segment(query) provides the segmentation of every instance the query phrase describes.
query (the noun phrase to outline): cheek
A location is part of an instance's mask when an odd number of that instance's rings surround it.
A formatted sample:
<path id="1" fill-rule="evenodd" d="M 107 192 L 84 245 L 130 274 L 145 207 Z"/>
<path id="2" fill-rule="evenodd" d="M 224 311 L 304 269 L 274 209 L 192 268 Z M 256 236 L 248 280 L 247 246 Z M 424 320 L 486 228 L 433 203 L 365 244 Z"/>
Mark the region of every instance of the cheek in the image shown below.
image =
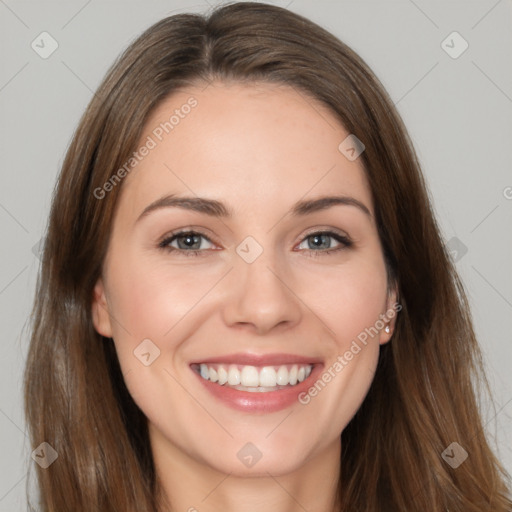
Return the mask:
<path id="1" fill-rule="evenodd" d="M 193 309 L 212 286 L 219 277 L 210 271 L 196 270 L 178 265 L 166 265 L 165 261 L 156 263 L 140 257 L 125 261 L 112 272 L 111 286 L 113 291 L 112 310 L 119 320 L 134 337 L 142 339 L 147 338 L 161 339 L 182 319 Z M 127 334 L 120 331 L 121 336 Z"/>
<path id="2" fill-rule="evenodd" d="M 331 330 L 338 343 L 340 349 L 349 341 L 353 339 L 365 329 L 374 326 L 379 317 L 385 310 L 387 281 L 384 263 L 380 258 L 355 259 L 337 269 L 327 268 L 321 272 L 308 277 L 303 283 L 302 291 L 299 295 L 307 305 L 311 307 Z"/>
<path id="3" fill-rule="evenodd" d="M 386 282 L 385 267 L 375 260 L 345 268 L 336 273 L 330 272 L 328 278 L 321 280 L 316 279 L 317 286 L 322 285 L 322 293 L 312 294 L 304 300 L 333 332 L 324 338 L 326 352 L 328 356 L 322 375 L 318 379 L 300 399 L 310 417 L 316 418 L 316 422 L 323 427 L 323 433 L 327 439 L 333 439 L 340 434 L 353 417 L 361 405 L 373 380 L 378 361 L 380 347 L 375 329 L 380 314 L 384 312 L 386 293 Z"/>

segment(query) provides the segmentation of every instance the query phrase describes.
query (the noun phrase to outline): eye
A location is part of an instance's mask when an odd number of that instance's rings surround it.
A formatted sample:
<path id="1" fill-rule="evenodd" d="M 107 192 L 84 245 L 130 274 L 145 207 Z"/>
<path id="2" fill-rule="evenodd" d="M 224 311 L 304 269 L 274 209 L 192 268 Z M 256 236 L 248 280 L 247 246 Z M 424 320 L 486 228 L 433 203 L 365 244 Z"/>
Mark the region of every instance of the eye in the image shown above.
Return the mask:
<path id="1" fill-rule="evenodd" d="M 161 241 L 158 245 L 161 249 L 171 252 L 188 256 L 204 256 L 207 249 L 212 249 L 214 244 L 207 236 L 197 231 L 189 230 L 172 233 Z M 348 237 L 332 231 L 319 231 L 311 233 L 306 236 L 298 247 L 314 256 L 331 254 L 350 247 L 353 243 Z M 307 242 L 308 248 L 300 247 Z M 334 239 L 336 245 L 333 246 L 332 240 Z M 203 241 L 206 241 L 206 248 Z"/>
<path id="2" fill-rule="evenodd" d="M 331 254 L 347 248 L 351 246 L 353 242 L 346 236 L 330 231 L 319 231 L 307 235 L 298 247 L 300 248 L 305 242 L 309 247 L 304 249 L 312 255 L 317 256 L 324 254 Z M 333 247 L 332 239 L 336 241 L 337 245 Z"/>
<path id="3" fill-rule="evenodd" d="M 177 251 L 188 256 L 197 256 L 206 249 L 210 249 L 213 247 L 204 247 L 203 239 L 207 241 L 207 244 L 213 245 L 211 241 L 204 234 L 194 231 L 183 231 L 174 233 L 167 237 L 158 244 L 160 248 L 173 252 Z"/>

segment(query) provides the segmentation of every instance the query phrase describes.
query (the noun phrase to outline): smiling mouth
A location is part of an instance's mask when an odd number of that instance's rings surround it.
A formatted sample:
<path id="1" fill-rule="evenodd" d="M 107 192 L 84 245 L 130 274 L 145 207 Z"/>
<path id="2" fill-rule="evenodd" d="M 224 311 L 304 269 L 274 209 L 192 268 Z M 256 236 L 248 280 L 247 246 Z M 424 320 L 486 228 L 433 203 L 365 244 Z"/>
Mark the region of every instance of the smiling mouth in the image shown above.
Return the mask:
<path id="1" fill-rule="evenodd" d="M 192 369 L 204 379 L 218 385 L 232 388 L 240 391 L 259 392 L 269 392 L 292 388 L 309 377 L 315 364 L 290 364 L 274 366 L 255 366 L 249 365 L 201 363 L 191 365 Z"/>

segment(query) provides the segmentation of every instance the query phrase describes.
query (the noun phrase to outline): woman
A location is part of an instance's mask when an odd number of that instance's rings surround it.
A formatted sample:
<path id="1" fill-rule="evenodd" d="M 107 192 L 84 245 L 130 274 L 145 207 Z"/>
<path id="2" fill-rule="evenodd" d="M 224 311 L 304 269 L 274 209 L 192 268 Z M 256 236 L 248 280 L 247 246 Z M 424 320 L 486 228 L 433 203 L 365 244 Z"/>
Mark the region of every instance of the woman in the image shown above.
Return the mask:
<path id="1" fill-rule="evenodd" d="M 398 113 L 376 77 L 352 50 L 314 23 L 277 6 L 243 2 L 220 7 L 207 17 L 180 14 L 153 25 L 125 51 L 101 84 L 82 119 L 65 159 L 52 205 L 34 311 L 33 332 L 26 370 L 26 414 L 34 447 L 44 443 L 39 456 L 52 458 L 37 468 L 42 511 L 295 510 L 336 511 L 512 511 L 504 471 L 486 441 L 473 387 L 475 376 L 485 383 L 465 292 L 442 242 L 416 156 Z"/>

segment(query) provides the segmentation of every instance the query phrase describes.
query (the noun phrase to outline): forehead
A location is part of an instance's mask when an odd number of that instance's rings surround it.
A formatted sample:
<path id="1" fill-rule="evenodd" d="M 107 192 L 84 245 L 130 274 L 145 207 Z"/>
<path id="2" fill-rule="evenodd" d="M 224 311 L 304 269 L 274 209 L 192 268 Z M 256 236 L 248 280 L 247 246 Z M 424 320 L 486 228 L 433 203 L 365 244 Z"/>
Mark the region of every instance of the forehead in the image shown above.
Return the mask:
<path id="1" fill-rule="evenodd" d="M 138 161 L 123 183 L 121 203 L 130 204 L 130 211 L 139 212 L 150 202 L 165 194 L 197 195 L 236 204 L 247 212 L 294 203 L 303 197 L 336 193 L 349 194 L 364 202 L 372 210 L 370 193 L 361 160 L 349 161 L 337 147 L 349 134 L 330 110 L 318 101 L 290 86 L 261 83 L 257 84 L 223 83 L 215 82 L 204 87 L 191 87 L 174 93 L 159 104 L 146 123 L 138 147 L 148 146 L 144 157 Z"/>

